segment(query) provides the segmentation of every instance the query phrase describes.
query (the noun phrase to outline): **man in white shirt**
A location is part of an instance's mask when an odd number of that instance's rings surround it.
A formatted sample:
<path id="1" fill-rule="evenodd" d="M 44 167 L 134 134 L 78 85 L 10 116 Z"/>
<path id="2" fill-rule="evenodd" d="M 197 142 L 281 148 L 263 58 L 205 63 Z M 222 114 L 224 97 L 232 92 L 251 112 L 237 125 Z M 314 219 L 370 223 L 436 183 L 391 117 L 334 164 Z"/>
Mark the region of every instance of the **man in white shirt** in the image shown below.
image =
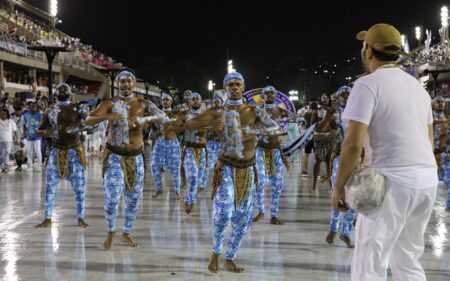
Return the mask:
<path id="1" fill-rule="evenodd" d="M 17 141 L 19 139 L 17 133 L 18 129 L 14 121 L 10 119 L 9 113 L 6 107 L 2 107 L 0 110 L 0 165 L 1 173 L 4 174 L 8 173 L 9 163 L 9 157 L 14 139 Z"/>
<path id="2" fill-rule="evenodd" d="M 333 208 L 346 211 L 344 186 L 358 163 L 363 147 L 365 148 L 365 166 L 374 168 L 387 177 L 387 191 L 381 206 L 368 215 L 359 214 L 356 227 L 355 240 L 356 246 L 352 264 L 351 281 L 371 281 L 386 280 L 389 265 L 395 280 L 422 281 L 426 280 L 424 271 L 418 260 L 424 251 L 424 233 L 436 198 L 437 178 L 437 167 L 433 153 L 433 137 L 431 100 L 428 94 L 416 79 L 399 68 L 395 63 L 401 51 L 400 33 L 392 26 L 385 24 L 376 24 L 368 30 L 358 33 L 357 39 L 363 41 L 361 55 L 364 68 L 369 74 L 357 80 L 352 90 L 342 118 L 348 122 L 348 133 L 344 139 L 336 183 L 332 199 Z"/>

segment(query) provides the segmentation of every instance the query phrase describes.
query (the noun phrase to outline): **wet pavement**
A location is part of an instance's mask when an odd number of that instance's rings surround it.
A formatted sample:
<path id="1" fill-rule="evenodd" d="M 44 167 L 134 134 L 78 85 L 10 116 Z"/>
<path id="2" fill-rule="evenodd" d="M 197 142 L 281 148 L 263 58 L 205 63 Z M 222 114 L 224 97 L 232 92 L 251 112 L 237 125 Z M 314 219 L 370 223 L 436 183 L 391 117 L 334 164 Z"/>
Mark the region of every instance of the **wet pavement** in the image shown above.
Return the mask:
<path id="1" fill-rule="evenodd" d="M 41 172 L 20 172 L 0 176 L 0 277 L 6 281 L 31 280 L 326 280 L 349 280 L 350 264 L 353 253 L 338 238 L 334 245 L 329 245 L 324 241 L 328 231 L 330 209 L 328 189 L 322 184 L 317 192 L 311 192 L 312 177 L 301 177 L 298 166 L 285 175 L 285 187 L 282 193 L 279 218 L 286 223 L 282 226 L 270 225 L 266 205 L 266 217 L 260 223 L 254 224 L 245 238 L 235 263 L 246 268 L 243 275 L 222 271 L 217 274 L 208 273 L 207 266 L 212 246 L 212 230 L 210 189 L 200 194 L 194 214 L 186 216 L 180 201 L 176 201 L 171 181 L 166 174 L 164 192 L 157 200 L 150 198 L 155 189 L 149 171 L 136 224 L 132 235 L 141 245 L 137 248 L 126 247 L 121 241 L 119 232 L 111 251 L 103 251 L 102 244 L 106 236 L 103 213 L 103 192 L 100 171 L 100 159 L 90 159 L 88 186 L 86 198 L 86 222 L 91 225 L 86 229 L 77 227 L 74 196 L 69 183 L 64 181 L 57 190 L 52 228 L 46 229 L 34 229 L 35 225 L 43 220 L 44 179 Z M 426 234 L 426 250 L 421 260 L 430 281 L 450 280 L 450 248 L 448 242 L 450 226 L 450 214 L 446 213 L 444 206 L 446 191 L 440 188 L 437 201 Z M 116 226 L 121 226 L 122 218 L 120 213 Z M 270 192 L 266 192 L 267 202 Z"/>

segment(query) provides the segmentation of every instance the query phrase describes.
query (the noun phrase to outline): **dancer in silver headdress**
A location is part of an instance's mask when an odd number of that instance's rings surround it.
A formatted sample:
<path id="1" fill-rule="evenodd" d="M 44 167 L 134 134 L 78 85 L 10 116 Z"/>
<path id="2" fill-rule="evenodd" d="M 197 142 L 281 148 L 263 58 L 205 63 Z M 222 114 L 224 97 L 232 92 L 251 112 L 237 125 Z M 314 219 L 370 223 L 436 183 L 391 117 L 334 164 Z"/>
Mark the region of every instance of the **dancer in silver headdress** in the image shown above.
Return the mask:
<path id="1" fill-rule="evenodd" d="M 211 126 L 219 135 L 223 135 L 222 151 L 215 168 L 212 197 L 213 201 L 213 218 L 214 222 L 213 253 L 208 267 L 211 272 L 218 272 L 219 257 L 222 252 L 225 230 L 231 219 L 232 230 L 226 254 L 225 268 L 233 272 L 242 272 L 243 268 L 237 266 L 234 261 L 241 242 L 250 225 L 253 208 L 253 203 L 255 194 L 256 168 L 254 159 L 255 155 L 256 135 L 261 135 L 265 133 L 276 133 L 280 127 L 266 114 L 265 110 L 251 105 L 245 105 L 242 101 L 242 96 L 244 89 L 244 80 L 241 74 L 234 72 L 225 76 L 224 85 L 229 97 L 221 112 L 213 108 L 209 109 L 195 118 L 187 122 L 186 128 L 190 130 L 204 129 Z"/>
<path id="2" fill-rule="evenodd" d="M 80 130 L 76 130 L 81 126 L 88 114 L 87 109 L 74 104 L 71 100 L 72 94 L 70 86 L 64 83 L 56 86 L 56 90 L 57 104 L 51 108 L 43 115 L 43 119 L 38 129 L 38 133 L 42 136 L 48 138 L 52 138 L 52 146 L 47 163 L 46 172 L 45 207 L 44 221 L 36 226 L 38 228 L 50 227 L 52 223 L 52 215 L 55 203 L 56 189 L 62 179 L 70 180 L 75 196 L 77 212 L 78 225 L 84 228 L 89 225 L 84 221 L 85 210 L 86 174 L 87 161 L 84 148 L 80 140 Z"/>
<path id="3" fill-rule="evenodd" d="M 105 199 L 104 206 L 105 222 L 108 235 L 103 245 L 106 250 L 111 249 L 115 235 L 116 221 L 121 194 L 123 193 L 125 197 L 124 215 L 122 240 L 128 246 L 135 247 L 139 245 L 130 235 L 134 225 L 143 189 L 144 178 L 143 141 L 142 128 L 144 123 L 147 123 L 166 120 L 167 116 L 151 102 L 134 97 L 133 90 L 136 79 L 134 75 L 127 71 L 122 71 L 117 75 L 116 80 L 119 86 L 119 96 L 102 102 L 89 116 L 85 121 L 86 125 L 94 125 L 106 120 L 110 122 L 110 127 L 107 138 L 107 142 L 103 162 L 103 171 Z"/>
<path id="4" fill-rule="evenodd" d="M 156 184 L 156 193 L 151 197 L 156 198 L 162 193 L 163 184 L 162 179 L 162 168 L 166 169 L 173 179 L 176 197 L 178 201 L 181 197 L 180 193 L 181 191 L 181 174 L 180 170 L 181 164 L 181 155 L 180 144 L 176 133 L 168 122 L 164 123 L 158 122 L 154 125 L 158 128 L 160 135 L 153 146 L 151 158 L 151 169 L 154 180 Z M 176 118 L 178 111 L 172 110 L 172 105 L 173 99 L 169 94 L 164 93 L 161 98 L 163 107 L 162 109 L 169 118 Z"/>

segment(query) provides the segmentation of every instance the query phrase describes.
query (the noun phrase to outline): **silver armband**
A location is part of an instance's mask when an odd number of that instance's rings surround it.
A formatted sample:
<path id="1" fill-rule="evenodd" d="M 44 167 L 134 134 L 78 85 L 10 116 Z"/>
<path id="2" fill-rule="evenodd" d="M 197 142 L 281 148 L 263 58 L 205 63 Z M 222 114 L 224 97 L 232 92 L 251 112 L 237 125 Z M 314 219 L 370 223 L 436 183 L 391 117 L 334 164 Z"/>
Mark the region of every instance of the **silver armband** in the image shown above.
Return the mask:
<path id="1" fill-rule="evenodd" d="M 144 124 L 145 123 L 152 122 L 158 120 L 162 120 L 160 119 L 165 118 L 165 115 L 152 115 L 154 116 L 137 117 L 136 116 L 135 122 L 140 125 Z"/>

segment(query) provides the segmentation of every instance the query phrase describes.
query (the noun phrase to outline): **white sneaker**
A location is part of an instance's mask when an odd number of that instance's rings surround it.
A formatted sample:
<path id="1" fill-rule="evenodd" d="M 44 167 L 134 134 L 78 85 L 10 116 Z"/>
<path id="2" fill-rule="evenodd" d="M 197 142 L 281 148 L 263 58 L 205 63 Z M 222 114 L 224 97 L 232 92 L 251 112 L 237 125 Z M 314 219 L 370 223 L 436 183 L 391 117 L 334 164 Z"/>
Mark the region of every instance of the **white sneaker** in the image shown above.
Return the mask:
<path id="1" fill-rule="evenodd" d="M 42 166 L 41 165 L 37 165 L 34 167 L 34 171 L 38 171 L 38 172 L 42 171 Z"/>

